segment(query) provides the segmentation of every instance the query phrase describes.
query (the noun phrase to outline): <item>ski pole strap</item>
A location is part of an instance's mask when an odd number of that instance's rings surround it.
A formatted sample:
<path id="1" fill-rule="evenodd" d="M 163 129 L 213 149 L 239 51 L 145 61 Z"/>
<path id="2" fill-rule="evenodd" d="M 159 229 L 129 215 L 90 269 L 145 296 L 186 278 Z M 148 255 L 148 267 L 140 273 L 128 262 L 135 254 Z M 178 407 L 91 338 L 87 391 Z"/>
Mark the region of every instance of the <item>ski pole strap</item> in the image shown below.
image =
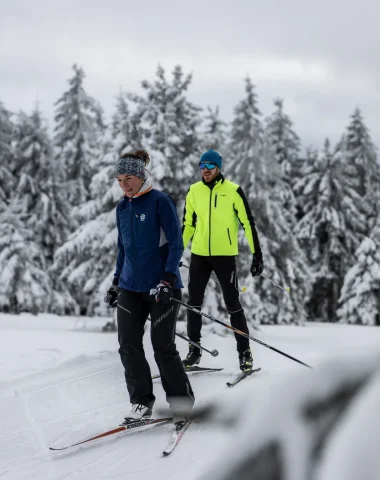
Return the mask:
<path id="1" fill-rule="evenodd" d="M 260 344 L 265 347 L 270 349 L 308 368 L 312 368 L 311 366 L 281 351 L 259 340 L 254 337 L 239 330 L 235 328 L 230 325 L 223 322 L 202 311 L 195 308 L 182 301 L 172 297 L 171 300 L 197 313 L 202 316 L 222 325 L 238 334 L 239 334 L 255 342 Z"/>

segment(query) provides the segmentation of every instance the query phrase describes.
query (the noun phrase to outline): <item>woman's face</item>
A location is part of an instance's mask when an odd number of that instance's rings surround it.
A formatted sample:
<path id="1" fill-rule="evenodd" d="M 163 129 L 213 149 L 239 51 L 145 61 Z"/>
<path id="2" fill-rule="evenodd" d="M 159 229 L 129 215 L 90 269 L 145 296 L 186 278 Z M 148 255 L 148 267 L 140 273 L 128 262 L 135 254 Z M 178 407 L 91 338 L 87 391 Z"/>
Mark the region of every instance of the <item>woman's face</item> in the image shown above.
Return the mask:
<path id="1" fill-rule="evenodd" d="M 124 193 L 127 197 L 132 198 L 140 189 L 144 181 L 140 178 L 139 177 L 125 174 L 121 174 L 117 176 L 117 180 Z"/>

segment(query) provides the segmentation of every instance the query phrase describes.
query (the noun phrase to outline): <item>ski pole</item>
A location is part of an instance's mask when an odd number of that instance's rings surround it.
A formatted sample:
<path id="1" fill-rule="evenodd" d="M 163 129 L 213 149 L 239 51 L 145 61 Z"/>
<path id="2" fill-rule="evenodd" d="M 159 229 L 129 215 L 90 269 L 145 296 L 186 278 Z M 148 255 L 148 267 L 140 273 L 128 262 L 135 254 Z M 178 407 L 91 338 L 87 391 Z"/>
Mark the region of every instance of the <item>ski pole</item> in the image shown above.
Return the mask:
<path id="1" fill-rule="evenodd" d="M 211 351 L 207 349 L 199 344 L 180 334 L 176 332 L 175 331 L 175 335 L 193 345 L 194 346 L 203 350 L 210 354 L 214 357 L 218 356 L 219 354 L 218 350 L 215 349 Z M 117 304 L 118 307 L 129 313 L 131 313 L 129 310 L 119 304 Z"/>
<path id="2" fill-rule="evenodd" d="M 243 288 L 239 288 L 239 290 L 241 293 L 245 293 L 247 290 L 247 288 L 245 287 L 241 287 Z M 180 268 L 182 266 L 188 269 L 190 268 L 190 267 L 186 265 L 181 262 L 179 264 Z M 211 275 L 211 278 L 217 281 L 219 280 L 215 277 L 216 276 Z"/>
<path id="3" fill-rule="evenodd" d="M 219 354 L 218 350 L 215 349 L 211 351 L 203 347 L 199 344 L 180 334 L 176 332 L 176 335 L 194 346 L 203 350 L 215 357 L 219 355 Z"/>
<path id="4" fill-rule="evenodd" d="M 194 312 L 211 320 L 222 325 L 238 334 L 239 334 L 272 350 L 292 360 L 305 366 L 305 367 L 312 368 L 311 366 L 273 347 L 237 329 L 217 319 L 206 313 L 191 306 L 186 303 L 179 300 L 173 297 L 172 296 L 171 300 L 185 307 L 190 310 L 194 311 Z"/>
<path id="5" fill-rule="evenodd" d="M 271 282 L 273 284 L 283 290 L 287 292 L 288 293 L 290 293 L 290 287 L 284 287 L 275 282 L 262 273 L 261 276 L 265 278 Z"/>

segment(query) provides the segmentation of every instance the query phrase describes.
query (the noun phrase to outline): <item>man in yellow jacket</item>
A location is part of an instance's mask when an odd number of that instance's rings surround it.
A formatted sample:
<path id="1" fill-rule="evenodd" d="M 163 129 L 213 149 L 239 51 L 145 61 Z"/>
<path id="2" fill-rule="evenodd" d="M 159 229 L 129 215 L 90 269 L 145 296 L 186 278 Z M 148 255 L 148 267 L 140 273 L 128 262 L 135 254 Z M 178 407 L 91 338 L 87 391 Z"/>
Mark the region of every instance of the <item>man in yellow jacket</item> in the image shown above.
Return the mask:
<path id="1" fill-rule="evenodd" d="M 192 239 L 189 275 L 189 305 L 200 309 L 204 299 L 205 290 L 211 274 L 214 271 L 220 283 L 232 326 L 249 334 L 246 318 L 239 299 L 239 292 L 236 271 L 236 257 L 238 253 L 238 228 L 240 223 L 243 227 L 252 255 L 251 273 L 254 277 L 262 274 L 264 266 L 262 255 L 253 216 L 242 188 L 238 185 L 224 178 L 221 172 L 222 158 L 218 152 L 210 150 L 201 155 L 199 164 L 203 180 L 191 185 L 186 197 L 182 234 L 185 249 Z M 241 371 L 251 370 L 253 361 L 248 339 L 235 333 Z M 192 341 L 200 344 L 202 323 L 202 317 L 188 309 L 187 324 L 187 334 Z M 201 349 L 189 344 L 189 352 L 183 362 L 186 367 L 199 364 L 201 357 Z"/>

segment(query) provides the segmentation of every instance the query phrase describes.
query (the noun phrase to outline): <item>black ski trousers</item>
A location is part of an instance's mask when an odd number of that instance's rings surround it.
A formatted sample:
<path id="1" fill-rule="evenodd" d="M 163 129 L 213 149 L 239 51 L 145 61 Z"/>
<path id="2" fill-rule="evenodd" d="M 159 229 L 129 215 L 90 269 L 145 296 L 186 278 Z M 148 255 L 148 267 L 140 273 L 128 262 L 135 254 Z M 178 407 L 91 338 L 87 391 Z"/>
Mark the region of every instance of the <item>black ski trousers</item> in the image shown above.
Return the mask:
<path id="1" fill-rule="evenodd" d="M 125 378 L 130 398 L 131 404 L 141 404 L 152 408 L 155 400 L 150 368 L 145 356 L 143 345 L 144 326 L 149 315 L 151 320 L 151 340 L 155 358 L 161 377 L 162 386 L 166 394 L 166 398 L 170 405 L 179 401 L 191 408 L 194 402 L 194 395 L 175 344 L 175 331 L 179 305 L 172 302 L 165 304 L 156 303 L 148 293 L 136 292 L 120 289 L 117 314 L 118 328 L 119 353 L 125 370 Z M 182 299 L 181 289 L 173 291 L 173 298 Z"/>
<path id="2" fill-rule="evenodd" d="M 203 256 L 192 254 L 191 259 L 189 273 L 189 305 L 193 306 L 200 310 L 203 303 L 206 287 L 212 272 L 214 271 L 221 286 L 224 300 L 227 309 L 230 316 L 230 321 L 232 326 L 248 334 L 249 332 L 245 315 L 239 299 L 239 294 L 238 283 L 236 273 L 236 256 Z M 200 342 L 201 337 L 202 317 L 189 309 L 187 315 L 187 331 L 189 338 L 195 342 Z M 241 335 L 235 333 L 238 353 L 243 352 L 249 348 L 249 340 Z"/>

